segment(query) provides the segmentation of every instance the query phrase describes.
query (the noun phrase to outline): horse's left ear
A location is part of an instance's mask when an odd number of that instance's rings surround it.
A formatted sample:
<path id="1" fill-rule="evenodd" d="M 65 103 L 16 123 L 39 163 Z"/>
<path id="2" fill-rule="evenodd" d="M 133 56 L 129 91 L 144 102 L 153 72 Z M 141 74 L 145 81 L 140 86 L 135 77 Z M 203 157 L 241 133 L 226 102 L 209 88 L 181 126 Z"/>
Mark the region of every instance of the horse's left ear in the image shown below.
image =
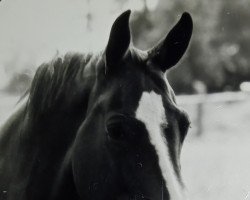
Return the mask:
<path id="1" fill-rule="evenodd" d="M 131 11 L 127 10 L 118 17 L 113 24 L 111 30 L 108 43 L 105 52 L 106 67 L 112 67 L 116 65 L 123 57 L 127 51 L 128 48 L 130 44 L 130 37 L 129 19 Z"/>
<path id="2" fill-rule="evenodd" d="M 160 42 L 157 46 L 152 48 L 149 52 L 149 57 L 150 61 L 160 67 L 163 72 L 175 65 L 181 58 L 185 52 L 188 46 L 192 33 L 193 28 L 193 24 L 191 16 L 187 13 L 183 13 L 179 21 L 173 28 L 166 37 L 162 40 Z"/>

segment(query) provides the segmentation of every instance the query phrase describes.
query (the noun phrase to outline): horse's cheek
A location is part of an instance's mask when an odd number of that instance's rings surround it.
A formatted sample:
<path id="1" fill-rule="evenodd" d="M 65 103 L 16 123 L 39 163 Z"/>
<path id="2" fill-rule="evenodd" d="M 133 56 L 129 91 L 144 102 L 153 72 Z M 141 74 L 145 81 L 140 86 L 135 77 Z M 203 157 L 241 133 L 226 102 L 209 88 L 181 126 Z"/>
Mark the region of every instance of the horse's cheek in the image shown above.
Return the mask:
<path id="1" fill-rule="evenodd" d="M 73 174 L 76 187 L 78 192 L 83 199 L 106 199 L 108 194 L 113 186 L 110 184 L 114 184 L 113 176 L 114 178 L 113 170 L 111 170 L 110 159 L 108 151 L 105 144 L 105 133 L 103 132 L 103 128 L 96 128 L 95 126 L 99 120 L 95 118 L 95 123 L 91 122 L 85 125 L 83 129 L 79 130 L 79 132 L 75 142 L 74 147 L 72 158 L 72 162 Z"/>

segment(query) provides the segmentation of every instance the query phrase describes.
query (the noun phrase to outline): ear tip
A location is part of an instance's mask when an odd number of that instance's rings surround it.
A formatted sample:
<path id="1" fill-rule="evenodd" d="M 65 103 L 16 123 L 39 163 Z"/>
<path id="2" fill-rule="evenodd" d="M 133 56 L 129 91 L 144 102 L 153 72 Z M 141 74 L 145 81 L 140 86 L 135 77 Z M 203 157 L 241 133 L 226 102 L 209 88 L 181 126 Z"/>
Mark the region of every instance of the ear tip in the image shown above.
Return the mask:
<path id="1" fill-rule="evenodd" d="M 120 22 L 129 23 L 130 13 L 131 15 L 131 10 L 128 10 L 126 11 L 119 15 L 119 16 L 115 21 L 113 25 L 113 27 L 115 23 L 116 25 L 119 21 L 120 24 Z"/>
<path id="2" fill-rule="evenodd" d="M 130 9 L 129 9 L 125 11 L 120 15 L 127 18 L 129 18 L 130 17 L 131 11 Z"/>
<path id="3" fill-rule="evenodd" d="M 124 12 L 125 13 L 131 14 L 131 9 L 129 9 Z"/>
<path id="4" fill-rule="evenodd" d="M 181 20 L 186 21 L 184 22 L 188 23 L 192 26 L 193 25 L 193 21 L 191 16 L 190 13 L 186 12 L 184 12 L 181 17 Z"/>
<path id="5" fill-rule="evenodd" d="M 186 12 L 183 12 L 182 16 L 186 16 L 191 18 L 191 14 L 190 13 L 185 11 Z"/>

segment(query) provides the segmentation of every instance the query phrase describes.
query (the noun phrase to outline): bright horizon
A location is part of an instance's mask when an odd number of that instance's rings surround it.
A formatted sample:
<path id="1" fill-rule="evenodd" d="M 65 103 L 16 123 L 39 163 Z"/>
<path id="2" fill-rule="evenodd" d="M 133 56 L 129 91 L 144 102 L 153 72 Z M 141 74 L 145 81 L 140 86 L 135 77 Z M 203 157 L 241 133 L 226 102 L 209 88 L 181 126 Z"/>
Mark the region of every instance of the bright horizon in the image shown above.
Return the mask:
<path id="1" fill-rule="evenodd" d="M 41 1 L 37 0 L 2 0 L 0 4 L 0 67 L 5 67 L 3 66 L 14 58 L 20 67 L 29 62 L 37 64 L 50 58 L 58 52 L 62 54 L 69 51 L 78 51 L 82 52 L 91 51 L 98 51 L 104 48 L 108 39 L 108 35 L 113 21 L 122 11 L 132 7 L 137 11 L 143 8 L 142 0 L 135 2 L 132 0 L 128 1 L 121 7 L 113 0 L 107 0 L 102 4 L 97 0 L 76 0 L 72 1 L 68 0 L 45 0 Z M 148 7 L 155 7 L 158 1 L 154 0 L 147 0 Z M 89 11 L 92 15 L 91 27 L 87 26 L 87 15 Z"/>

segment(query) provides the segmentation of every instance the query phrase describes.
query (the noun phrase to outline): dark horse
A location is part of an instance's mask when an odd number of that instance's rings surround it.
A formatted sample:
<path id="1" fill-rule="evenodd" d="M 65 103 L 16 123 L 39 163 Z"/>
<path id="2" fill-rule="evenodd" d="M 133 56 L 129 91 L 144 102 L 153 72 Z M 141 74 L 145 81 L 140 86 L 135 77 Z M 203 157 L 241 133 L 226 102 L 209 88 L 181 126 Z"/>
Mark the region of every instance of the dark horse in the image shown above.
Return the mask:
<path id="1" fill-rule="evenodd" d="M 0 200 L 7 200 L 144 200 L 187 200 L 180 172 L 180 155 L 181 147 L 189 126 L 187 114 L 176 105 L 174 93 L 165 76 L 165 72 L 179 61 L 188 47 L 192 32 L 192 19 L 188 13 L 184 13 L 179 21 L 164 39 L 157 45 L 149 51 L 141 51 L 132 47 L 129 26 L 130 11 L 126 11 L 117 18 L 112 27 L 109 40 L 106 49 L 98 55 L 67 54 L 62 58 L 58 57 L 38 68 L 25 102 L 8 120 L 2 127 L 0 137 Z"/>

